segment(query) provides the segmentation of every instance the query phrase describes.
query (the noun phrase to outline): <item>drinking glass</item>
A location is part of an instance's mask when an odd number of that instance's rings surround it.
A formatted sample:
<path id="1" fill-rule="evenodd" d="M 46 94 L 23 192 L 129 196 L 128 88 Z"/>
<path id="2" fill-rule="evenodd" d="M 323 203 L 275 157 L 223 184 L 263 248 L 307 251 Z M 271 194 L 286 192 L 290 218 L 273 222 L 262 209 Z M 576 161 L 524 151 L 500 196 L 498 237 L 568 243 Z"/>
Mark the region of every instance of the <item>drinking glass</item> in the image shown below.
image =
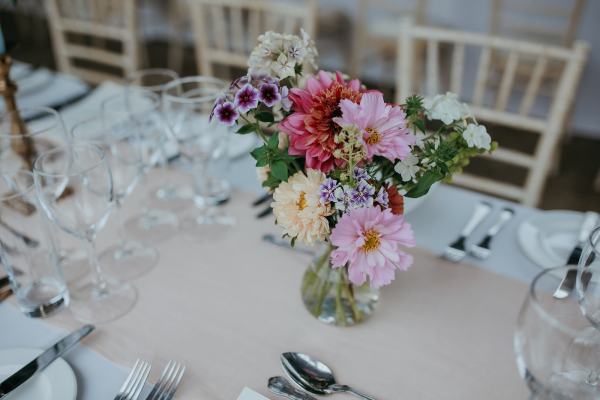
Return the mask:
<path id="1" fill-rule="evenodd" d="M 60 266 L 59 259 L 56 249 L 48 234 L 46 221 L 39 211 L 39 207 L 35 194 L 34 178 L 31 172 L 27 170 L 19 170 L 10 174 L 2 174 L 0 181 L 0 200 L 2 204 L 0 218 L 0 260 L 6 271 L 14 294 L 21 309 L 27 315 L 33 317 L 45 317 L 62 306 L 69 304 L 69 295 L 64 277 Z M 25 207 L 30 212 L 27 216 L 21 212 Z"/>
<path id="2" fill-rule="evenodd" d="M 37 154 L 41 153 L 55 146 L 65 144 L 69 137 L 61 117 L 57 111 L 44 107 L 31 107 L 19 109 L 19 115 L 22 121 L 35 117 L 35 120 L 23 125 L 15 124 L 17 116 L 14 112 L 4 112 L 0 114 L 0 171 L 7 172 L 14 172 L 22 168 L 30 170 Z M 33 151 L 30 160 L 28 164 L 16 153 L 25 146 L 27 142 L 31 144 Z"/>
<path id="3" fill-rule="evenodd" d="M 111 321 L 127 313 L 134 306 L 137 296 L 136 292 L 131 285 L 117 281 L 104 275 L 95 251 L 95 240 L 99 231 L 105 226 L 114 204 L 115 198 L 111 170 L 103 150 L 93 143 L 74 143 L 50 150 L 40 155 L 34 164 L 34 176 L 36 192 L 43 210 L 58 227 L 71 235 L 84 241 L 87 245 L 89 265 L 91 269 L 91 281 L 83 280 L 75 287 L 71 286 L 71 309 L 76 318 L 84 322 L 99 323 Z M 67 199 L 58 199 L 66 187 L 72 188 L 72 193 Z"/>
<path id="4" fill-rule="evenodd" d="M 143 121 L 136 119 L 151 111 L 157 106 L 158 98 L 150 92 L 139 92 L 135 95 L 120 94 L 107 99 L 103 104 L 101 117 L 94 117 L 80 122 L 73 127 L 72 132 L 75 142 L 92 141 L 104 149 L 112 171 L 115 209 L 114 218 L 117 222 L 118 242 L 100 254 L 100 262 L 110 275 L 122 280 L 134 279 L 150 271 L 158 262 L 159 256 L 157 250 L 143 243 L 130 239 L 126 234 L 123 223 L 122 206 L 127 196 L 130 195 L 142 177 L 150 161 L 155 155 L 154 146 L 149 146 L 147 136 L 155 132 L 151 129 L 147 129 Z"/>
<path id="5" fill-rule="evenodd" d="M 156 68 L 140 70 L 131 75 L 127 81 L 129 91 L 135 94 L 141 89 L 152 92 L 161 100 L 159 105 L 155 111 L 142 116 L 147 121 L 147 126 L 156 132 L 155 138 L 156 142 L 148 141 L 156 149 L 153 164 L 148 168 L 156 168 L 161 170 L 157 176 L 153 177 L 154 184 L 145 197 L 142 212 L 125 222 L 125 229 L 128 234 L 140 240 L 154 242 L 173 236 L 178 230 L 178 219 L 175 213 L 168 209 L 172 204 L 171 200 L 184 197 L 177 191 L 177 186 L 171 183 L 167 174 L 169 157 L 177 153 L 177 145 L 174 139 L 167 135 L 168 128 L 165 123 L 162 112 L 162 91 L 168 83 L 178 79 L 178 75 L 173 70 Z"/>
<path id="6" fill-rule="evenodd" d="M 188 233 L 204 233 L 206 225 L 213 225 L 228 226 L 234 223 L 232 217 L 220 213 L 215 206 L 227 200 L 231 193 L 231 185 L 224 176 L 219 176 L 211 171 L 217 162 L 227 157 L 227 145 L 231 129 L 214 119 L 210 120 L 210 114 L 216 100 L 223 92 L 227 86 L 225 82 L 216 78 L 199 76 L 178 79 L 167 85 L 163 93 L 165 116 L 172 133 L 177 141 L 180 153 L 184 161 L 188 163 L 192 173 L 193 181 L 195 210 L 188 215 L 182 222 L 182 226 Z"/>
<path id="7" fill-rule="evenodd" d="M 600 334 L 581 313 L 575 295 L 564 299 L 553 298 L 554 291 L 568 271 L 576 268 L 571 265 L 543 270 L 533 281 L 519 315 L 514 340 L 515 351 L 520 374 L 526 381 L 532 392 L 532 399 L 574 399 L 583 400 L 600 398 Z"/>
<path id="8" fill-rule="evenodd" d="M 576 283 L 576 288 L 579 298 L 581 310 L 594 326 L 600 329 L 600 229 L 599 225 L 592 232 L 582 250 L 578 265 L 578 273 Z"/>

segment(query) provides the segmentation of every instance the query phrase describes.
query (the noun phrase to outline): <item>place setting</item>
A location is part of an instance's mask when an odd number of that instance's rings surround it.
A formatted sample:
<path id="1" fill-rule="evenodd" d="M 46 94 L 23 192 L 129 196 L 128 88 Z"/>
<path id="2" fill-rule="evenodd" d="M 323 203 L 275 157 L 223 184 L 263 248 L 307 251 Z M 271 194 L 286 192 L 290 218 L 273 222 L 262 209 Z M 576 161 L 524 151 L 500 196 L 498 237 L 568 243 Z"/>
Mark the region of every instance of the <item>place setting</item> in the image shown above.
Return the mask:
<path id="1" fill-rule="evenodd" d="M 598 168 L 596 134 L 584 129 L 594 117 L 586 106 L 593 80 L 585 70 L 597 37 L 573 27 L 556 41 L 545 42 L 532 32 L 502 31 L 503 23 L 517 21 L 523 12 L 542 22 L 549 10 L 536 3 L 514 9 L 508 2 L 491 0 L 472 12 L 490 21 L 489 33 L 441 19 L 434 8 L 419 0 L 410 11 L 359 0 L 355 6 L 327 4 L 328 0 L 222 2 L 211 0 L 159 3 L 48 0 L 38 9 L 23 1 L 0 7 L 0 275 L 0 399 L 80 400 L 267 399 L 314 400 L 326 398 L 377 400 L 403 398 L 583 400 L 600 398 L 600 210 L 592 168 Z M 581 24 L 597 5 L 576 0 L 574 6 L 555 5 L 553 16 L 568 17 L 570 24 Z M 23 27 L 31 17 L 41 28 L 37 37 Z"/>

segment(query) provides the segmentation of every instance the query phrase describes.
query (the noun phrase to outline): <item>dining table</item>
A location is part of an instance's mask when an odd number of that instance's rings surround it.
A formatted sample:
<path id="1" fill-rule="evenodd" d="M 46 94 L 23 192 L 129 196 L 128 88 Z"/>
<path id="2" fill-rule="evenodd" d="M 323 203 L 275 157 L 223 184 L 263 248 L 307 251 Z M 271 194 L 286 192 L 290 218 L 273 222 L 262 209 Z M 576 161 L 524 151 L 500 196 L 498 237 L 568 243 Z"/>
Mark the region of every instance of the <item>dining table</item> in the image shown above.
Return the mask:
<path id="1" fill-rule="evenodd" d="M 317 356 L 333 368 L 337 378 L 379 399 L 526 399 L 529 391 L 519 374 L 512 346 L 516 320 L 530 281 L 542 270 L 523 253 L 517 240 L 519 223 L 543 211 L 446 184 L 437 184 L 419 206 L 404 216 L 414 230 L 418 247 L 407 250 L 415 257 L 414 265 L 407 271 L 398 273 L 394 282 L 383 289 L 376 311 L 364 323 L 351 327 L 334 327 L 319 322 L 306 311 L 299 292 L 302 278 L 311 256 L 262 241 L 263 234 L 279 234 L 273 216 L 258 219 L 252 201 L 265 193 L 256 178 L 254 160 L 246 153 L 232 157 L 227 177 L 234 187 L 230 201 L 219 208 L 236 219 L 233 227 L 207 227 L 205 234 L 190 236 L 183 231 L 153 244 L 161 256 L 156 268 L 133 282 L 139 297 L 133 310 L 118 320 L 96 326 L 96 331 L 64 357 L 76 373 L 79 400 L 113 399 L 137 357 L 153 363 L 152 382 L 169 359 L 177 359 L 188 367 L 175 399 L 220 400 L 235 399 L 245 386 L 273 399 L 266 386 L 268 377 L 283 374 L 279 357 L 285 351 L 299 351 Z M 20 312 L 13 298 L 0 303 L 0 348 L 44 348 L 80 325 L 66 309 L 43 319 L 28 318 Z M 493 242 L 491 254 L 485 261 L 470 256 L 455 264 L 440 257 L 445 247 L 456 238 L 479 201 L 485 201 L 493 206 L 488 223 L 480 225 L 472 236 L 473 243 L 482 238 L 504 206 L 514 209 L 515 216 Z M 157 181 L 186 184 L 191 180 L 188 172 L 174 166 L 151 171 L 122 206 L 124 220 L 137 213 Z M 60 110 L 68 128 L 86 113 L 93 113 L 103 96 L 119 87 L 118 83 L 103 84 Z M 118 221 L 111 219 L 97 238 L 99 251 L 113 244 Z M 348 395 L 336 394 L 331 398 L 348 399 Z M 62 99 L 73 98 L 65 88 Z"/>

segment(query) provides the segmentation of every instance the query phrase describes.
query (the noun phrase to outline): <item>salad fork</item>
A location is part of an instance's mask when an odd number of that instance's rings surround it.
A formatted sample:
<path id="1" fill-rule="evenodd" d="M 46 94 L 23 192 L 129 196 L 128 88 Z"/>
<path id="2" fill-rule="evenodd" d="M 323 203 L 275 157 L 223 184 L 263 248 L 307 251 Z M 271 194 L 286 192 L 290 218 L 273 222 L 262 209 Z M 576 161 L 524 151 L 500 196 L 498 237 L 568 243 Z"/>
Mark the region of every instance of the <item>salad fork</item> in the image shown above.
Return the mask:
<path id="1" fill-rule="evenodd" d="M 156 383 L 147 397 L 146 400 L 168 400 L 172 399 L 180 383 L 185 372 L 186 367 L 178 362 L 171 360 L 163 370 L 159 379 Z"/>
<path id="2" fill-rule="evenodd" d="M 114 400 L 137 400 L 143 388 L 149 374 L 151 366 L 148 362 L 138 359 L 134 365 L 130 373 L 117 394 Z"/>
<path id="3" fill-rule="evenodd" d="M 477 204 L 471 217 L 461 232 L 460 236 L 456 240 L 446 247 L 443 253 L 443 257 L 454 262 L 458 262 L 464 258 L 467 252 L 466 247 L 466 240 L 485 218 L 490 212 L 492 208 L 489 203 L 482 201 Z"/>

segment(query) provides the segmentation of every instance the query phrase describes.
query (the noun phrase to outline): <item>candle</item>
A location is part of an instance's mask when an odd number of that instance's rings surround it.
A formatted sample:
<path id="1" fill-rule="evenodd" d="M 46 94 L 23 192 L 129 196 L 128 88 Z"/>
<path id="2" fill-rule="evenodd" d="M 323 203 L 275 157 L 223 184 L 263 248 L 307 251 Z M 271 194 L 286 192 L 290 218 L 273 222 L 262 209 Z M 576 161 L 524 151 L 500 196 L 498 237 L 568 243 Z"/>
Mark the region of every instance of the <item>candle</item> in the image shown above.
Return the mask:
<path id="1" fill-rule="evenodd" d="M 0 55 L 4 54 L 6 51 L 5 43 L 3 34 L 1 24 L 0 27 Z"/>

